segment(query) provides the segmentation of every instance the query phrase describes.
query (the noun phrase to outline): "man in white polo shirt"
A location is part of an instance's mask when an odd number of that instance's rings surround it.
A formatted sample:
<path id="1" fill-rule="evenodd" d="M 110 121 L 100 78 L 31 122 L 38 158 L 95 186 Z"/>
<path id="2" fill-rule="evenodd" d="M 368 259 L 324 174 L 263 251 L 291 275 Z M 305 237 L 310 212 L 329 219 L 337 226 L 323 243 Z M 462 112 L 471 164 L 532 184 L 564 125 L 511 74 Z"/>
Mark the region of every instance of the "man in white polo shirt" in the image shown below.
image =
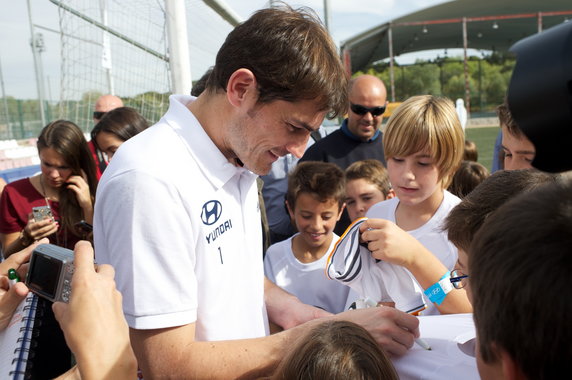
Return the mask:
<path id="1" fill-rule="evenodd" d="M 416 318 L 389 308 L 363 309 L 328 317 L 328 313 L 302 303 L 264 278 L 261 247 L 260 217 L 255 175 L 266 174 L 277 158 L 288 153 L 301 157 L 311 132 L 318 129 L 326 113 L 343 114 L 347 103 L 345 91 L 347 81 L 334 44 L 324 28 L 308 13 L 287 8 L 260 10 L 231 32 L 219 52 L 205 91 L 197 98 L 186 96 L 171 96 L 169 110 L 157 124 L 123 144 L 103 176 L 98 189 L 94 223 L 96 258 L 99 263 L 108 263 L 115 266 L 117 287 L 123 294 L 123 309 L 130 328 L 132 345 L 145 378 L 167 377 L 180 378 L 217 378 L 254 377 L 268 375 L 297 338 L 311 329 L 320 317 L 349 319 L 366 327 L 388 351 L 401 355 L 411 346 L 418 331 Z M 268 320 L 287 331 L 268 336 Z"/>

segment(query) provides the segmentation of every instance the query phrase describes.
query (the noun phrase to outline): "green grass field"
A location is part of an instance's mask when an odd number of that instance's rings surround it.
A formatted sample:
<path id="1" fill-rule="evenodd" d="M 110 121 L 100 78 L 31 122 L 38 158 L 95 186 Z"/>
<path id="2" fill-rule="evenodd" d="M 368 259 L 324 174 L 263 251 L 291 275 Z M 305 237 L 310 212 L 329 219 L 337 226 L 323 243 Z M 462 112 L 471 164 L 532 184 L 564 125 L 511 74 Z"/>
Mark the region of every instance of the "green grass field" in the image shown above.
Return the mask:
<path id="1" fill-rule="evenodd" d="M 491 169 L 495 141 L 500 127 L 474 127 L 465 129 L 467 139 L 473 141 L 477 145 L 478 153 L 478 161 L 488 169 Z"/>

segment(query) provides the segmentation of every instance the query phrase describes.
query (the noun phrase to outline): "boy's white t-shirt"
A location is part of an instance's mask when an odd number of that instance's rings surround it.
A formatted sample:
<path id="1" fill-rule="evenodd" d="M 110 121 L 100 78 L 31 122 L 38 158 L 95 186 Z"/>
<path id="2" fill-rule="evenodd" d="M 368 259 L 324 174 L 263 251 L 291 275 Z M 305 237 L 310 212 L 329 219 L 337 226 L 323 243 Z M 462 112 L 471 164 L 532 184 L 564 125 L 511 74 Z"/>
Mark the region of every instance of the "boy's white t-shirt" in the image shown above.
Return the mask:
<path id="1" fill-rule="evenodd" d="M 446 231 L 442 231 L 443 222 L 449 213 L 461 200 L 456 196 L 444 189 L 444 198 L 434 215 L 423 225 L 415 230 L 407 231 L 420 242 L 430 251 L 449 269 L 453 269 L 458 257 L 458 253 L 457 249 L 448 239 Z M 399 198 L 393 198 L 373 205 L 366 214 L 366 217 L 370 218 L 386 219 L 396 224 L 395 212 L 399 202 Z"/>
<path id="2" fill-rule="evenodd" d="M 330 265 L 328 269 L 329 276 L 349 286 L 362 297 L 367 297 L 377 302 L 388 302 L 393 301 L 398 309 L 407 312 L 417 311 L 425 305 L 426 309 L 421 313 L 424 315 L 439 314 L 438 308 L 424 295 L 423 290 L 413 275 L 405 267 L 374 259 L 368 249 L 359 243 L 359 224 L 364 221 L 356 220 L 344 235 L 346 241 L 335 252 L 331 251 Z M 453 269 L 457 259 L 458 253 L 456 247 L 448 241 L 446 232 L 441 230 L 443 220 L 454 206 L 460 202 L 459 198 L 446 191 L 441 204 L 429 221 L 419 228 L 408 232 L 439 258 L 448 269 Z M 395 212 L 399 201 L 396 197 L 376 204 L 367 211 L 367 218 L 385 219 L 395 223 Z"/>
<path id="3" fill-rule="evenodd" d="M 299 298 L 303 303 L 319 307 L 332 313 L 338 313 L 346 310 L 350 291 L 349 287 L 327 277 L 325 271 L 327 259 L 327 254 L 318 260 L 311 263 L 301 263 L 294 255 L 292 248 L 292 240 L 297 234 L 285 240 L 272 245 L 267 250 L 264 261 L 264 268 L 266 277 L 283 289 Z M 328 252 L 332 250 L 339 237 L 334 233 Z M 355 296 L 350 302 L 355 300 Z"/>
<path id="4" fill-rule="evenodd" d="M 445 190 L 443 201 L 431 219 L 423 225 L 415 230 L 407 231 L 420 242 L 442 262 L 448 270 L 452 270 L 456 263 L 458 256 L 458 250 L 448 239 L 447 232 L 442 230 L 443 221 L 447 216 L 451 209 L 461 202 L 460 198 Z M 399 198 L 393 198 L 373 205 L 365 215 L 369 218 L 385 219 L 390 221 L 396 223 L 395 211 L 399 203 Z M 435 305 L 423 294 L 427 309 L 420 314 L 424 315 L 440 314 Z M 375 265 L 379 265 L 396 266 L 385 262 L 380 262 Z M 407 270 L 403 268 L 405 273 L 407 273 L 416 281 L 413 275 Z M 385 287 L 389 288 L 388 283 Z M 389 294 L 390 298 L 393 295 Z"/>

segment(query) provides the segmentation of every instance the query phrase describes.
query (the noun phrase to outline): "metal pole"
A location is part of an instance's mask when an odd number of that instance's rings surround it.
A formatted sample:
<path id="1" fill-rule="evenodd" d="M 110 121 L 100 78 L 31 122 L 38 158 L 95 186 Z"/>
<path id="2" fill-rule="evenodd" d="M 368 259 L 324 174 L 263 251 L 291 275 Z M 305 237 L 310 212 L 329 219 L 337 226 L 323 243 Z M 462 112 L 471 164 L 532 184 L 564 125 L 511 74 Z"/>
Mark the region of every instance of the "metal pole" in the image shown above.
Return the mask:
<path id="1" fill-rule="evenodd" d="M 537 17 L 538 34 L 539 33 L 541 33 L 543 29 L 542 20 L 542 12 L 538 12 Z"/>
<path id="2" fill-rule="evenodd" d="M 44 110 L 44 98 L 43 77 L 40 76 L 40 72 L 41 70 L 37 48 L 37 41 L 32 20 L 32 17 L 30 4 L 30 0 L 27 0 L 27 4 L 29 17 L 30 30 L 31 34 L 31 41 L 34 63 L 35 72 L 37 85 L 38 97 L 40 109 L 40 114 L 42 126 L 46 125 Z"/>
<path id="3" fill-rule="evenodd" d="M 167 24 L 169 55 L 170 67 L 172 83 L 172 92 L 175 94 L 189 94 L 192 87 L 191 71 L 188 39 L 185 4 L 182 0 L 165 0 L 165 11 Z"/>
<path id="4" fill-rule="evenodd" d="M 467 112 L 470 113 L 470 88 L 468 68 L 467 53 L 468 44 L 467 31 L 467 22 L 466 17 L 463 17 L 462 28 L 463 26 L 463 38 L 464 60 L 464 66 L 465 88 L 465 100 Z"/>
<path id="5" fill-rule="evenodd" d="M 110 37 L 107 31 L 103 30 L 102 35 L 103 46 L 102 55 L 102 66 L 105 70 L 108 88 L 108 94 L 115 95 L 113 79 L 112 74 L 112 62 L 110 41 Z M 102 24 L 107 27 L 108 26 L 107 7 L 107 0 L 100 0 L 99 2 L 101 14 Z"/>
<path id="6" fill-rule="evenodd" d="M 12 133 L 12 127 L 10 122 L 9 111 L 6 95 L 5 90 L 3 76 L 2 69 L 0 63 L 0 82 L 3 100 L 3 103 L 6 116 L 6 122 L 8 129 L 8 137 L 9 139 L 13 138 Z"/>
<path id="7" fill-rule="evenodd" d="M 394 60 L 393 49 L 392 30 L 392 26 L 390 22 L 388 30 L 388 40 L 389 48 L 390 62 L 389 60 L 390 68 L 389 66 L 390 74 L 390 79 L 391 97 L 391 101 L 395 103 L 395 93 L 394 72 Z"/>
<path id="8" fill-rule="evenodd" d="M 329 4 L 329 0 L 324 0 L 324 17 L 325 27 L 328 32 L 330 32 L 330 19 Z"/>

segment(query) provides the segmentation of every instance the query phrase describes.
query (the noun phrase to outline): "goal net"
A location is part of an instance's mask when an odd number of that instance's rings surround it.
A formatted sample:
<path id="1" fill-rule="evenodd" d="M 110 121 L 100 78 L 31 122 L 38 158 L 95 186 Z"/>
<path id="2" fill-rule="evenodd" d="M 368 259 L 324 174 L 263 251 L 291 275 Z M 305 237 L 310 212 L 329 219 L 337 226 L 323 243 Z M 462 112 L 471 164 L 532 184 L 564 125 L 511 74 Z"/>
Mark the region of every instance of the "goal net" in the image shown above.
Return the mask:
<path id="1" fill-rule="evenodd" d="M 125 105 L 135 108 L 151 123 L 157 121 L 168 107 L 168 97 L 172 91 L 169 67 L 167 32 L 164 0 L 50 0 L 58 6 L 61 35 L 61 92 L 58 112 L 59 117 L 75 121 L 86 133 L 93 127 L 92 114 L 95 101 L 101 94 L 114 94 L 123 99 Z M 201 0 L 185 0 L 192 79 L 197 80 L 213 64 L 217 52 L 232 27 Z"/>

